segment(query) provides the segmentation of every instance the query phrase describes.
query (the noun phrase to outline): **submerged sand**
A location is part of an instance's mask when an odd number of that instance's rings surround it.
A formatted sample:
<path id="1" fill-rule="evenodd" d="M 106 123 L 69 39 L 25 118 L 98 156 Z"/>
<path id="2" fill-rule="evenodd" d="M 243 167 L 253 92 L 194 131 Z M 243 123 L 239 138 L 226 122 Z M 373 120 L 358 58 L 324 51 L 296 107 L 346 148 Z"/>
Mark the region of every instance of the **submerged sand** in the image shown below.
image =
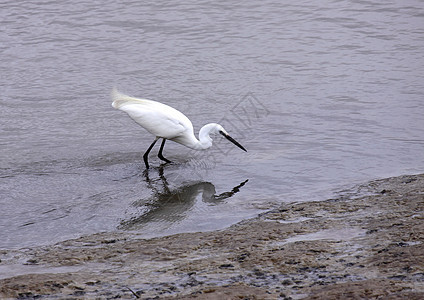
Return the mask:
<path id="1" fill-rule="evenodd" d="M 181 234 L 153 239 L 142 239 L 130 234 L 116 233 L 95 234 L 45 247 L 17 250 L 0 250 L 0 269 L 10 277 L 0 279 L 0 298 L 31 298 L 102 299 L 106 298 L 141 299 L 342 299 L 350 298 L 365 299 L 424 299 L 424 213 L 424 175 L 403 176 L 374 181 L 340 193 L 338 197 L 324 201 L 284 204 L 279 209 L 268 212 L 220 231 Z"/>

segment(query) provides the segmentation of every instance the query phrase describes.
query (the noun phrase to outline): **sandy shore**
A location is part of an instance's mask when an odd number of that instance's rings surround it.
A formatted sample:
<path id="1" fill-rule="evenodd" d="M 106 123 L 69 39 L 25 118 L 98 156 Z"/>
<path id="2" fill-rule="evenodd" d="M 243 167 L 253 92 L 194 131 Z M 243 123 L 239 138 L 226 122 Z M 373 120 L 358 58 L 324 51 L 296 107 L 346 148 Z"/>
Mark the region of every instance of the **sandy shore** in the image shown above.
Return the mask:
<path id="1" fill-rule="evenodd" d="M 424 175 L 413 175 L 374 181 L 340 193 L 339 197 L 325 201 L 285 204 L 278 209 L 220 231 L 184 234 L 146 240 L 120 233 L 91 235 L 45 247 L 17 250 L 0 250 L 0 269 L 5 276 L 0 281 L 0 298 L 53 298 L 82 299 L 98 298 L 151 299 L 334 299 L 424 299 Z"/>

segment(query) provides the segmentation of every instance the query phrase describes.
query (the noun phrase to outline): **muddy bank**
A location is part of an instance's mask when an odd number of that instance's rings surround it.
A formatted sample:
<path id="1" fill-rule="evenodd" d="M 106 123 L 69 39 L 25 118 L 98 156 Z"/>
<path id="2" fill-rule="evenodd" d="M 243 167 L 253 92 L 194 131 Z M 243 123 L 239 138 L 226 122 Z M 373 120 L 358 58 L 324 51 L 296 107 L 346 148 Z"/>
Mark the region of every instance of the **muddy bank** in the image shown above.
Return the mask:
<path id="1" fill-rule="evenodd" d="M 325 201 L 285 204 L 278 209 L 220 231 L 201 233 L 182 234 L 146 240 L 127 234 L 96 234 L 46 247 L 14 251 L 0 251 L 0 273 L 4 275 L 0 282 L 0 298 L 102 298 L 147 299 L 151 298 L 172 299 L 334 299 L 348 298 L 424 299 L 424 247 L 423 243 L 424 175 L 391 178 L 371 182 L 340 193 L 339 197 Z"/>

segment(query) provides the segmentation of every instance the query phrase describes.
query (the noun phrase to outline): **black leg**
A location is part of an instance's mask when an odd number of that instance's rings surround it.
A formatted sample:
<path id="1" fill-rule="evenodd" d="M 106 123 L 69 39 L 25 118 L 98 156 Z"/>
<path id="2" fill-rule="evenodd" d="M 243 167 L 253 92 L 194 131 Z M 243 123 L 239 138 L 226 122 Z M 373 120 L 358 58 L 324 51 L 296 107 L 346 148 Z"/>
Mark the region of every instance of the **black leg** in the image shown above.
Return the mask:
<path id="1" fill-rule="evenodd" d="M 159 158 L 164 161 L 168 163 L 171 163 L 171 161 L 165 158 L 162 154 L 163 149 L 165 144 L 166 139 L 164 138 L 163 137 L 163 141 L 162 141 L 158 155 Z"/>
<path id="2" fill-rule="evenodd" d="M 158 139 L 157 137 L 147 150 L 144 154 L 143 157 L 146 167 L 146 169 L 149 169 L 148 159 L 148 155 L 151 150 L 157 141 Z"/>

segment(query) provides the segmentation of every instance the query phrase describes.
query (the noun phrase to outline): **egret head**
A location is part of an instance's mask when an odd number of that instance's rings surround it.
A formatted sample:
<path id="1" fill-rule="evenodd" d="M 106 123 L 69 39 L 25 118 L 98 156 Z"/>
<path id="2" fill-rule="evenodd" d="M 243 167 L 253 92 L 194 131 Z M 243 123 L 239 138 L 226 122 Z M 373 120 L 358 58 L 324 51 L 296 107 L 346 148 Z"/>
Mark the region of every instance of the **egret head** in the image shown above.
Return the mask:
<path id="1" fill-rule="evenodd" d="M 210 123 L 205 125 L 200 129 L 199 133 L 199 137 L 200 141 L 203 146 L 202 149 L 206 149 L 212 146 L 212 140 L 210 136 L 212 134 L 218 134 L 218 133 L 222 135 L 231 142 L 243 150 L 247 152 L 247 151 L 244 147 L 231 137 L 225 129 L 220 125 L 216 123 Z"/>

